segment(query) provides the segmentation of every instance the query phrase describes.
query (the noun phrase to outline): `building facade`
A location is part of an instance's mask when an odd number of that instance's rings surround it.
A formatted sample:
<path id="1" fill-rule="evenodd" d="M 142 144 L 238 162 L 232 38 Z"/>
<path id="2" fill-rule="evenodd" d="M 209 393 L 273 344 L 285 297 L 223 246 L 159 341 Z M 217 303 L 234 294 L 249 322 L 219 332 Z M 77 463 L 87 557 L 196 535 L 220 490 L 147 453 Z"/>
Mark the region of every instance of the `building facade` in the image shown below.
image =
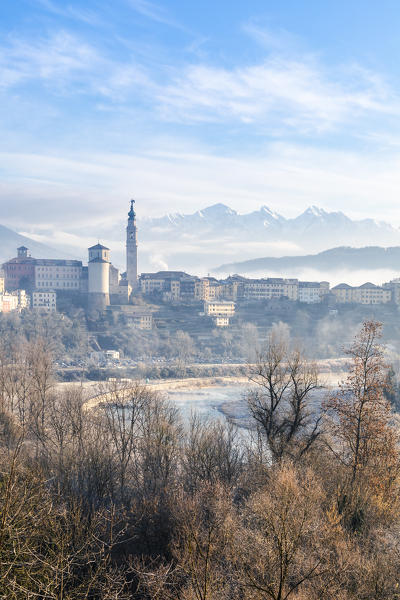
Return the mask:
<path id="1" fill-rule="evenodd" d="M 332 288 L 331 292 L 335 295 L 337 303 L 356 303 L 365 305 L 384 304 L 392 301 L 392 289 L 378 286 L 369 282 L 368 282 L 360 286 L 350 286 L 347 284 L 340 284 Z"/>
<path id="2" fill-rule="evenodd" d="M 390 281 L 391 282 L 384 283 L 382 287 L 387 290 L 390 290 L 392 295 L 392 300 L 395 304 L 400 305 L 400 278 L 396 278 Z"/>
<path id="3" fill-rule="evenodd" d="M 228 301 L 206 301 L 204 304 L 204 311 L 207 316 L 217 317 L 218 316 L 223 317 L 227 317 L 229 318 L 234 316 L 235 312 L 235 303 Z"/>
<path id="4" fill-rule="evenodd" d="M 12 291 L 23 288 L 29 290 L 33 289 L 35 286 L 35 273 L 34 269 L 35 263 L 35 259 L 31 257 L 28 250 L 25 246 L 22 246 L 17 249 L 17 256 L 3 264 L 3 268 L 5 279 L 5 289 L 8 291 Z"/>
<path id="5" fill-rule="evenodd" d="M 44 291 L 34 291 L 32 294 L 32 309 L 38 309 L 45 310 L 48 312 L 56 312 L 56 301 L 57 293 L 54 291 L 48 291 L 42 290 Z"/>
<path id="6" fill-rule="evenodd" d="M 67 291 L 80 291 L 80 282 L 82 271 L 82 264 L 80 261 L 70 260 L 35 259 L 34 270 L 34 287 L 39 290 L 42 289 L 51 289 Z"/>
<path id="7" fill-rule="evenodd" d="M 302 282 L 301 280 L 298 284 L 298 301 L 304 303 L 311 304 L 320 303 L 327 294 L 329 294 L 329 290 L 330 286 L 328 282 Z"/>
<path id="8" fill-rule="evenodd" d="M 30 307 L 30 298 L 27 294 L 25 290 L 15 290 L 11 292 L 4 292 L 0 294 L 0 312 L 6 313 L 14 311 L 20 311 L 26 309 Z"/>
<path id="9" fill-rule="evenodd" d="M 79 291 L 82 272 L 82 262 L 75 260 L 41 259 L 35 259 L 30 256 L 28 248 L 22 246 L 17 249 L 17 256 L 4 264 L 3 267 L 5 279 L 5 290 L 12 291 L 19 289 L 25 289 L 29 291 L 36 289 L 54 289 L 68 291 Z"/>
<path id="10" fill-rule="evenodd" d="M 266 279 L 250 279 L 242 281 L 243 293 L 243 298 L 250 300 L 267 300 L 286 297 L 293 301 L 298 299 L 298 279 L 268 278 Z"/>

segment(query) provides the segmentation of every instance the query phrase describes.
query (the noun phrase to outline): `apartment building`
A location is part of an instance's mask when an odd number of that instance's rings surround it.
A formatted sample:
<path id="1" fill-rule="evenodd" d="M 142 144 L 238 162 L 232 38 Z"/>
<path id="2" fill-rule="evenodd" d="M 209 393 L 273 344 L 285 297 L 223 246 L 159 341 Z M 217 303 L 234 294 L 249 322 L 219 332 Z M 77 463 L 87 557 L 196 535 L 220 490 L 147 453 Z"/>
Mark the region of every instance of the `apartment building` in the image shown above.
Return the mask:
<path id="1" fill-rule="evenodd" d="M 328 282 L 307 282 L 299 281 L 298 284 L 298 301 L 304 303 L 311 304 L 320 303 L 325 295 L 329 293 L 329 287 L 330 287 Z"/>
<path id="2" fill-rule="evenodd" d="M 110 305 L 106 308 L 109 313 L 113 314 L 115 319 L 118 319 L 122 316 L 127 326 L 138 329 L 145 330 L 151 330 L 153 327 L 153 318 L 151 310 L 145 306 L 126 304 L 120 305 Z"/>
<path id="3" fill-rule="evenodd" d="M 56 289 L 70 291 L 74 290 L 79 291 L 80 287 L 80 281 L 82 270 L 82 262 L 75 260 L 37 259 L 30 256 L 28 248 L 22 246 L 17 249 L 17 256 L 3 264 L 3 268 L 5 275 L 5 290 L 12 291 L 19 289 Z"/>
<path id="4" fill-rule="evenodd" d="M 286 297 L 292 300 L 297 300 L 298 292 L 298 279 L 268 278 L 266 279 L 251 279 L 243 280 L 241 284 L 243 291 L 243 297 L 247 299 L 258 300 L 267 300 Z"/>
<path id="5" fill-rule="evenodd" d="M 18 305 L 18 296 L 15 294 L 6 292 L 0 295 L 0 312 L 4 313 L 8 313 L 13 311 L 18 310 L 19 306 Z"/>
<path id="6" fill-rule="evenodd" d="M 23 290 L 16 290 L 13 294 L 17 295 L 18 299 L 18 307 L 20 310 L 29 308 L 31 305 L 30 297 L 26 292 L 26 291 L 22 289 Z"/>
<path id="7" fill-rule="evenodd" d="M 208 278 L 202 278 L 197 280 L 196 280 L 194 284 L 194 296 L 195 300 L 204 301 L 209 299 L 210 282 Z"/>
<path id="8" fill-rule="evenodd" d="M 224 301 L 220 300 L 218 301 L 206 301 L 204 304 L 204 313 L 208 316 L 217 317 L 224 317 L 229 318 L 234 316 L 235 312 L 235 303 L 230 301 Z"/>
<path id="9" fill-rule="evenodd" d="M 163 295 L 164 299 L 169 300 L 179 300 L 181 296 L 182 281 L 189 281 L 189 288 L 184 289 L 184 296 L 191 292 L 194 298 L 195 289 L 194 280 L 196 279 L 185 273 L 177 271 L 162 271 L 155 273 L 142 273 L 139 280 L 140 288 L 141 292 L 146 295 L 150 295 L 155 293 L 159 293 Z"/>
<path id="10" fill-rule="evenodd" d="M 51 289 L 69 291 L 79 291 L 80 287 L 80 282 L 82 267 L 82 263 L 79 261 L 71 260 L 35 259 L 34 272 L 34 287 L 37 289 Z"/>
<path id="11" fill-rule="evenodd" d="M 391 282 L 384 283 L 382 287 L 387 290 L 390 290 L 392 295 L 392 300 L 395 304 L 400 305 L 400 278 L 396 278 L 390 281 Z"/>
<path id="12" fill-rule="evenodd" d="M 360 286 L 350 286 L 347 284 L 340 284 L 332 288 L 331 292 L 335 295 L 337 303 L 357 303 L 365 305 L 380 304 L 385 304 L 391 301 L 392 297 L 392 290 L 387 288 L 378 286 L 372 283 L 368 282 Z"/>
<path id="13" fill-rule="evenodd" d="M 134 328 L 142 330 L 151 330 L 153 327 L 153 318 L 151 313 L 147 312 L 139 313 L 129 315 L 127 319 L 128 324 Z"/>
<path id="14" fill-rule="evenodd" d="M 24 290 L 16 290 L 12 292 L 4 292 L 0 294 L 0 312 L 7 313 L 14 311 L 20 311 L 24 309 L 29 308 L 30 304 L 30 299 Z"/>
<path id="15" fill-rule="evenodd" d="M 32 291 L 32 309 L 38 309 L 45 310 L 49 312 L 56 312 L 56 297 L 57 295 L 55 291 L 44 290 L 42 291 Z"/>
<path id="16" fill-rule="evenodd" d="M 236 301 L 238 297 L 239 293 L 240 285 L 241 285 L 239 281 L 233 280 L 230 278 L 221 281 L 212 277 L 202 278 L 202 281 L 207 281 L 208 285 L 206 288 L 207 291 L 203 299 L 212 301 L 220 299 L 223 300 L 229 300 Z"/>

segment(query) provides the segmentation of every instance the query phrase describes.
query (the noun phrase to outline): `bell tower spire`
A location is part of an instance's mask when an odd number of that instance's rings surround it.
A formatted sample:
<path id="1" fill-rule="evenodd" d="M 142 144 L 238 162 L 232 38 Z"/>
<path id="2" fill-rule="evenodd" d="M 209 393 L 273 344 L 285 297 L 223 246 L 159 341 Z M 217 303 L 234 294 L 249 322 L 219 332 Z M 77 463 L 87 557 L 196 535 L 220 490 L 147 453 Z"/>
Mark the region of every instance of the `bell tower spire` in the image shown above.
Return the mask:
<path id="1" fill-rule="evenodd" d="M 126 270 L 128 283 L 131 285 L 133 290 L 137 290 L 138 280 L 137 255 L 137 238 L 136 215 L 134 208 L 135 200 L 130 200 L 130 209 L 128 213 L 128 222 L 126 230 L 127 234 L 126 243 Z"/>

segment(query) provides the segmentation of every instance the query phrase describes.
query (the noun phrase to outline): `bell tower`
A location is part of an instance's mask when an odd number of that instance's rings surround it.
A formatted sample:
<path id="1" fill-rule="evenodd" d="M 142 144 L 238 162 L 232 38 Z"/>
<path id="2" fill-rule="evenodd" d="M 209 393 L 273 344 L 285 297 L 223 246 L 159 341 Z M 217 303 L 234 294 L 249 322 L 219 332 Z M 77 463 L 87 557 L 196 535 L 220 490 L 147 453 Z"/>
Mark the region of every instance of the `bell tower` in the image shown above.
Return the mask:
<path id="1" fill-rule="evenodd" d="M 132 199 L 128 216 L 126 247 L 126 258 L 127 262 L 126 267 L 127 279 L 133 290 L 137 290 L 138 280 L 137 257 L 137 238 L 136 215 L 133 206 L 136 201 Z"/>

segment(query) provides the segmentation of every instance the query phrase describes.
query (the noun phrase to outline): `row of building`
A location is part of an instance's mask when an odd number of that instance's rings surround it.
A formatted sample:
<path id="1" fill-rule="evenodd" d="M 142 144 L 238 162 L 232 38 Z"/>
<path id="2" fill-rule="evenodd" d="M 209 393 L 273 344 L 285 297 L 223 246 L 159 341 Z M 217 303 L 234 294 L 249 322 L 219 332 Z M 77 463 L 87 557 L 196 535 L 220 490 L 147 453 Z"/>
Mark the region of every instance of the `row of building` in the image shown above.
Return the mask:
<path id="1" fill-rule="evenodd" d="M 369 282 L 359 286 L 351 286 L 347 284 L 340 284 L 331 288 L 328 281 L 316 282 L 300 281 L 296 279 L 272 278 L 250 279 L 237 275 L 231 276 L 224 280 L 218 280 L 212 277 L 205 277 L 201 278 L 177 271 L 162 271 L 155 273 L 143 273 L 139 278 L 139 283 L 142 294 L 152 296 L 157 295 L 165 301 L 179 301 L 192 300 L 210 302 L 216 300 L 236 301 L 241 299 L 246 300 L 268 300 L 282 298 L 308 304 L 320 303 L 326 299 L 339 303 L 382 304 L 393 302 L 400 305 L 400 279 L 395 279 L 381 287 Z"/>
<path id="2" fill-rule="evenodd" d="M 31 295 L 26 293 L 26 291 L 22 289 L 10 292 L 4 291 L 4 278 L 0 276 L 0 287 L 3 287 L 3 291 L 0 292 L 0 313 L 7 313 L 15 311 L 21 311 L 28 308 L 39 309 L 44 309 L 48 311 L 56 311 L 56 292 L 42 292 L 34 291 Z"/>

